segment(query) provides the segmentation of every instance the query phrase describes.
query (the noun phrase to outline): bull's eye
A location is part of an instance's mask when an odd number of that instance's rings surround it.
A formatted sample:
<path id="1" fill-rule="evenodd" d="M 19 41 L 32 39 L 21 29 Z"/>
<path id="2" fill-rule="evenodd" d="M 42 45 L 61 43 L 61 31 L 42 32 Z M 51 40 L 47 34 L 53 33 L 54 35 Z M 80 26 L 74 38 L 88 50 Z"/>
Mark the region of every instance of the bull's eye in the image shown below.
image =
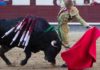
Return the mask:
<path id="1" fill-rule="evenodd" d="M 57 42 L 58 41 L 54 40 L 50 42 L 52 43 L 50 44 L 54 47 L 58 47 L 56 46 Z"/>

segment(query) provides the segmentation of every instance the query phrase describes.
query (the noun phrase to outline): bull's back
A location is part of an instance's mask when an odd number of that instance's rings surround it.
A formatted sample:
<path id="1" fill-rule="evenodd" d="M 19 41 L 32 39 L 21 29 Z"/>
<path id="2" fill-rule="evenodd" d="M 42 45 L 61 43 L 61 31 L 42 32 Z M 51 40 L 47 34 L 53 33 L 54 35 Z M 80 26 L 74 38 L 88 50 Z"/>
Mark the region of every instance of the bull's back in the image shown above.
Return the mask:
<path id="1" fill-rule="evenodd" d="M 19 24 L 17 23 L 23 19 L 21 16 L 20 18 L 10 19 L 1 19 L 0 22 L 0 29 L 1 31 L 0 32 L 4 31 L 3 32 L 7 31 L 17 24 Z"/>

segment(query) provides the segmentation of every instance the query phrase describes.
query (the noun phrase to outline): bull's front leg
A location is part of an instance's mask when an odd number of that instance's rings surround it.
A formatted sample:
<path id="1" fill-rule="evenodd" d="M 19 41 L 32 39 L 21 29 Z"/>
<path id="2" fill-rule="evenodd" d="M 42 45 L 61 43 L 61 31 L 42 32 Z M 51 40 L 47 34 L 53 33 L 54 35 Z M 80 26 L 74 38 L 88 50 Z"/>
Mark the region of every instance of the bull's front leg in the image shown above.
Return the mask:
<path id="1" fill-rule="evenodd" d="M 0 51 L 0 57 L 4 60 L 7 65 L 12 65 L 8 58 L 4 55 L 5 53 L 11 49 L 12 48 L 8 48 L 8 46 L 1 46 Z"/>
<path id="2" fill-rule="evenodd" d="M 31 56 L 31 52 L 28 47 L 24 52 L 25 52 L 25 56 L 26 56 L 24 60 L 22 60 L 20 64 L 23 66 L 24 65 L 26 65 L 28 60 Z"/>
<path id="3" fill-rule="evenodd" d="M 10 61 L 8 59 L 3 53 L 1 56 L 1 57 L 6 63 L 9 67 L 10 66 L 12 65 Z"/>

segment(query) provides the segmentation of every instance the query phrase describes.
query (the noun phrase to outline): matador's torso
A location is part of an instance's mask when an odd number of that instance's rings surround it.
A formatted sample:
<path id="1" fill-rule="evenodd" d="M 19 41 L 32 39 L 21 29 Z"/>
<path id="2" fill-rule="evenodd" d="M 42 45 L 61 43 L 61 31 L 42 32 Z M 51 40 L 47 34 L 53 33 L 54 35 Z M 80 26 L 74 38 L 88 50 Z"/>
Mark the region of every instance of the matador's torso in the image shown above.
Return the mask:
<path id="1" fill-rule="evenodd" d="M 58 21 L 60 24 L 64 23 L 62 24 L 66 23 L 66 24 L 72 20 L 79 12 L 76 7 L 73 7 L 69 10 L 65 9 L 64 11 L 64 9 L 59 12 L 58 17 Z"/>

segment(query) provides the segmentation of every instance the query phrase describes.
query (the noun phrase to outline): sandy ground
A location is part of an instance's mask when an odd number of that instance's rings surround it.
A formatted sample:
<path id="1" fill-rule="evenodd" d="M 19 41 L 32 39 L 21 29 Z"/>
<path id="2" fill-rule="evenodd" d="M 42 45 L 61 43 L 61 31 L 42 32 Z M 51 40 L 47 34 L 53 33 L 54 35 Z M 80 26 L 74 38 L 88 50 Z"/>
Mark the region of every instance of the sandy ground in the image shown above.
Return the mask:
<path id="1" fill-rule="evenodd" d="M 35 54 L 33 53 L 31 58 L 29 60 L 27 64 L 28 65 L 22 66 L 20 66 L 20 62 L 24 57 L 25 56 L 23 52 L 23 49 L 15 48 L 5 54 L 7 55 L 7 56 L 13 64 L 14 65 L 16 65 L 14 67 L 10 67 L 5 64 L 1 58 L 0 59 L 0 70 L 68 70 L 65 68 L 60 68 L 60 66 L 64 63 L 61 58 L 59 53 L 58 57 L 57 55 L 56 61 L 57 59 L 57 63 L 56 67 L 52 67 L 50 64 L 49 62 L 48 64 L 48 62 L 44 60 L 44 56 L 43 52 L 40 52 Z M 97 62 L 95 63 L 94 64 L 93 68 L 89 69 L 85 69 L 88 70 L 100 70 L 100 42 L 99 44 L 100 40 L 99 38 L 97 41 Z M 70 35 L 70 44 L 73 44 L 82 36 L 84 32 L 71 32 Z M 65 50 L 63 47 L 62 51 Z"/>

